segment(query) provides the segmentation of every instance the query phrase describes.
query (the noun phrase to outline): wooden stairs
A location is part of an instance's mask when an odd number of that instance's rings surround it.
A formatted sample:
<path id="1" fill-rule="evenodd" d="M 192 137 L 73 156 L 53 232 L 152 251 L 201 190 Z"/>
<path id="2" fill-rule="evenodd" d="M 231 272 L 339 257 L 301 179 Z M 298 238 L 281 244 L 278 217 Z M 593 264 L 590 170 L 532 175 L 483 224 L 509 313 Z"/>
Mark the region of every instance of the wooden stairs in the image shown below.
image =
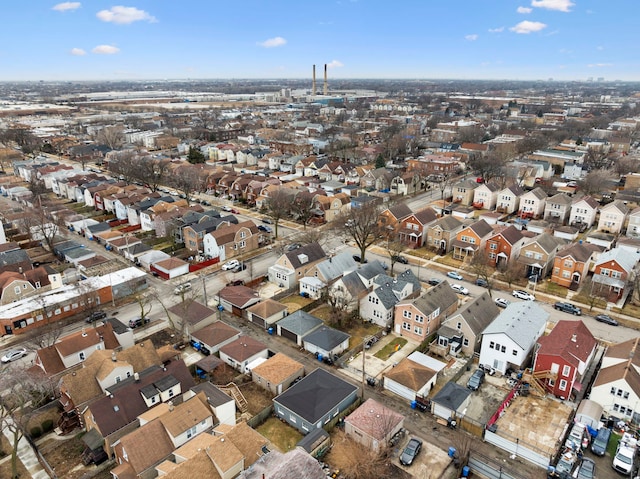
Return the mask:
<path id="1" fill-rule="evenodd" d="M 556 380 L 557 374 L 549 370 L 532 372 L 531 369 L 526 369 L 523 374 L 521 382 L 530 384 L 531 393 L 537 395 L 535 396 L 544 397 L 549 392 L 545 380 L 550 379 Z"/>
<path id="2" fill-rule="evenodd" d="M 216 385 L 216 387 L 226 394 L 233 398 L 237 406 L 241 413 L 246 413 L 248 409 L 248 403 L 244 396 L 238 387 L 235 383 L 232 382 L 225 385 Z"/>

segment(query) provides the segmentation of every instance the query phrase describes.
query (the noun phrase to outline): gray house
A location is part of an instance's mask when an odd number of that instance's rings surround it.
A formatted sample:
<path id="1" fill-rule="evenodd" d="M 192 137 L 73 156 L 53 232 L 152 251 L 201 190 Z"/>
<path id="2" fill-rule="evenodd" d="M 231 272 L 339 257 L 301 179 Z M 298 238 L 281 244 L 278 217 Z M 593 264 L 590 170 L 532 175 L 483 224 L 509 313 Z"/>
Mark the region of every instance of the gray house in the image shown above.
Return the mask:
<path id="1" fill-rule="evenodd" d="M 318 328 L 323 324 L 322 320 L 301 310 L 299 310 L 284 318 L 277 323 L 276 322 L 277 331 L 277 335 L 284 337 L 293 341 L 299 346 L 303 346 L 303 337 Z"/>
<path id="2" fill-rule="evenodd" d="M 322 369 L 318 368 L 300 381 L 275 398 L 273 400 L 276 415 L 304 434 L 322 427 L 351 405 L 357 398 L 358 388 L 353 385 Z"/>
<path id="3" fill-rule="evenodd" d="M 350 335 L 341 331 L 325 326 L 316 329 L 303 337 L 303 344 L 306 351 L 323 356 L 331 358 L 335 355 L 338 355 L 348 349 L 349 343 Z"/>

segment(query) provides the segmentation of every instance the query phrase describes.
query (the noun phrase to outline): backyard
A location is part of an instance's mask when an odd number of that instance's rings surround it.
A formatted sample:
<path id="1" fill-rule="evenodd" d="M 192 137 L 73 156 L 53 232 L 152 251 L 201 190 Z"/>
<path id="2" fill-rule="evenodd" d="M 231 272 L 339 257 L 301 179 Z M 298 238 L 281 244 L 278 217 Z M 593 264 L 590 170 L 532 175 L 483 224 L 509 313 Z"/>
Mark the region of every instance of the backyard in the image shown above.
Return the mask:
<path id="1" fill-rule="evenodd" d="M 374 356 L 384 361 L 385 361 L 394 353 L 400 349 L 407 344 L 407 339 L 400 337 L 396 337 L 374 354 Z"/>
<path id="2" fill-rule="evenodd" d="M 289 451 L 295 448 L 297 443 L 303 438 L 302 434 L 298 431 L 284 422 L 273 416 L 268 418 L 265 422 L 256 428 L 257 431 L 271 441 L 280 451 L 285 452 Z"/>

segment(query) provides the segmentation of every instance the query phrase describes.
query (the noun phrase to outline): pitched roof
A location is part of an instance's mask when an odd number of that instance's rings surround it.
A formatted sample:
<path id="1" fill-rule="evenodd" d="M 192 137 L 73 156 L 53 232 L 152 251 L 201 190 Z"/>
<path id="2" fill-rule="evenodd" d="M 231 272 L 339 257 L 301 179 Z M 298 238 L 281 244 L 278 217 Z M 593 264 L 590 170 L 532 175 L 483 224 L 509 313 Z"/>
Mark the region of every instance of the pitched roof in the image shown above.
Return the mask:
<path id="1" fill-rule="evenodd" d="M 235 306 L 242 308 L 249 306 L 260 300 L 258 293 L 254 290 L 246 286 L 240 285 L 238 286 L 227 286 L 220 290 L 218 294 L 219 298 L 228 302 Z"/>
<path id="2" fill-rule="evenodd" d="M 286 379 L 290 377 L 301 369 L 304 370 L 304 366 L 300 363 L 282 353 L 276 353 L 276 354 L 261 364 L 253 368 L 252 372 L 273 384 L 279 384 Z"/>
<path id="3" fill-rule="evenodd" d="M 167 309 L 170 310 L 169 311 L 187 322 L 191 325 L 195 325 L 201 321 L 214 315 L 216 311 L 196 301 L 189 301 L 187 300 L 183 303 L 178 303 Z"/>
<path id="4" fill-rule="evenodd" d="M 465 304 L 464 307 L 449 317 L 442 325 L 454 324 L 458 321 L 457 317 L 462 316 L 467 324 L 474 334 L 478 335 L 497 317 L 500 312 L 500 308 L 498 308 L 487 292 L 483 292 L 480 296 Z"/>
<path id="5" fill-rule="evenodd" d="M 237 362 L 242 362 L 259 353 L 269 348 L 263 343 L 248 336 L 242 336 L 234 341 L 220 348 L 220 352 L 226 354 Z"/>
<path id="6" fill-rule="evenodd" d="M 191 334 L 192 337 L 210 346 L 217 345 L 235 336 L 240 334 L 241 331 L 221 321 L 217 321 L 206 326 Z"/>
<path id="7" fill-rule="evenodd" d="M 624 203 L 622 200 L 616 200 L 606 205 L 601 208 L 601 214 L 608 211 L 609 210 L 613 209 L 617 209 L 621 214 L 625 215 L 629 213 L 629 209 Z"/>
<path id="8" fill-rule="evenodd" d="M 325 326 L 321 326 L 303 337 L 303 341 L 314 345 L 326 351 L 330 351 L 340 345 L 351 337 L 350 335 L 341 331 Z"/>
<path id="9" fill-rule="evenodd" d="M 599 204 L 593 197 L 589 196 L 584 196 L 580 198 L 576 198 L 573 202 L 572 206 L 575 206 L 582 202 L 584 202 L 592 209 L 596 209 L 599 205 Z"/>
<path id="10" fill-rule="evenodd" d="M 191 428 L 206 420 L 207 418 L 212 416 L 212 412 L 201 401 L 197 395 L 174 407 L 173 409 L 169 408 L 169 412 L 163 415 L 159 418 L 162 423 L 169 434 L 174 438 Z"/>
<path id="11" fill-rule="evenodd" d="M 483 219 L 477 221 L 468 227 L 477 234 L 479 238 L 483 238 L 492 232 L 493 228 Z"/>
<path id="12" fill-rule="evenodd" d="M 605 368 L 601 368 L 592 387 L 596 387 L 609 384 L 623 379 L 631 388 L 637 396 L 640 396 L 640 374 L 636 368 L 630 366 L 629 364 L 632 360 L 628 360 Z"/>
<path id="13" fill-rule="evenodd" d="M 331 281 L 343 275 L 345 272 L 355 270 L 357 267 L 357 262 L 353 259 L 353 255 L 348 251 L 344 251 L 319 263 L 315 267 L 325 281 Z"/>
<path id="14" fill-rule="evenodd" d="M 501 235 L 510 245 L 513 245 L 523 238 L 524 236 L 520 230 L 513 225 L 509 225 L 509 226 L 505 228 L 498 232 L 495 236 Z"/>
<path id="15" fill-rule="evenodd" d="M 233 443 L 244 456 L 244 465 L 247 469 L 256 462 L 263 454 L 263 447 L 269 444 L 268 440 L 258 432 L 250 427 L 246 422 L 240 422 L 225 432 L 224 437 L 229 441 Z"/>
<path id="16" fill-rule="evenodd" d="M 616 247 L 608 251 L 601 253 L 596 263 L 596 266 L 611 262 L 616 262 L 628 273 L 632 271 L 640 258 L 639 254 L 635 254 L 625 248 Z"/>
<path id="17" fill-rule="evenodd" d="M 387 210 L 397 221 L 413 213 L 412 211 L 406 203 L 402 202 L 395 205 L 391 207 Z"/>
<path id="18" fill-rule="evenodd" d="M 299 310 L 284 318 L 277 323 L 280 328 L 289 331 L 298 335 L 303 335 L 324 323 L 322 320 L 302 310 Z"/>
<path id="19" fill-rule="evenodd" d="M 287 306 L 279 302 L 272 299 L 266 299 L 254 305 L 246 310 L 263 319 L 265 319 L 280 313 L 287 310 Z"/>
<path id="20" fill-rule="evenodd" d="M 555 249 L 557 248 L 559 244 L 562 244 L 566 241 L 558 238 L 551 234 L 545 232 L 538 236 L 534 237 L 529 241 L 527 241 L 526 246 L 536 243 L 541 249 L 547 253 L 551 253 Z"/>
<path id="21" fill-rule="evenodd" d="M 127 461 L 137 475 L 155 465 L 170 455 L 173 450 L 173 445 L 160 420 L 156 419 L 124 436 L 120 439 L 120 443 L 127 456 Z"/>
<path id="22" fill-rule="evenodd" d="M 294 269 L 298 269 L 304 264 L 313 263 L 323 258 L 326 258 L 326 254 L 322 248 L 317 242 L 313 242 L 292 251 L 285 253 L 285 255 Z"/>
<path id="23" fill-rule="evenodd" d="M 390 431 L 395 430 L 396 426 L 404 421 L 404 416 L 378 402 L 371 398 L 369 398 L 359 407 L 345 418 L 345 422 L 349 423 L 369 436 L 378 440 L 385 440 Z"/>
<path id="24" fill-rule="evenodd" d="M 427 290 L 418 299 L 404 300 L 398 303 L 398 305 L 404 305 L 411 304 L 417 309 L 426 315 L 430 314 L 437 309 L 444 310 L 448 308 L 452 305 L 458 303 L 458 298 L 456 294 L 451 288 L 447 280 Z"/>
<path id="25" fill-rule="evenodd" d="M 528 350 L 537 338 L 540 331 L 545 325 L 550 314 L 532 301 L 523 301 L 509 304 L 487 328 L 483 331 L 483 335 L 496 334 L 504 334 L 508 337 L 523 350 Z"/>
<path id="26" fill-rule="evenodd" d="M 433 226 L 438 226 L 444 231 L 449 231 L 454 230 L 462 226 L 464 224 L 460 220 L 455 217 L 451 215 L 446 215 L 441 218 L 435 222 Z"/>
<path id="27" fill-rule="evenodd" d="M 432 401 L 442 406 L 455 411 L 461 406 L 471 393 L 470 390 L 454 382 L 448 381 L 442 388 L 432 399 Z"/>
<path id="28" fill-rule="evenodd" d="M 551 204 L 570 205 L 572 202 L 572 198 L 566 194 L 564 193 L 559 193 L 555 195 L 546 199 L 548 200 L 546 201 L 547 205 Z"/>
<path id="29" fill-rule="evenodd" d="M 414 391 L 418 391 L 437 374 L 437 372 L 425 366 L 406 358 L 401 361 L 393 368 L 384 373 L 384 377 L 388 378 Z"/>
<path id="30" fill-rule="evenodd" d="M 560 258 L 571 257 L 576 261 L 584 263 L 588 261 L 591 257 L 594 252 L 598 251 L 602 251 L 603 248 L 594 244 L 588 243 L 571 243 L 557 252 L 556 256 Z"/>
<path id="31" fill-rule="evenodd" d="M 559 356 L 569 363 L 577 367 L 580 361 L 585 363 L 598 343 L 586 326 L 581 320 L 575 321 L 560 320 L 554 327 L 549 335 L 542 337 L 538 339 L 539 348 L 537 354 L 542 355 Z"/>
<path id="32" fill-rule="evenodd" d="M 321 464 L 313 456 L 298 447 L 283 454 L 277 450 L 273 450 L 263 456 L 249 469 L 245 469 L 238 477 L 238 479 L 262 479 L 267 478 L 271 479 L 282 478 L 325 479 L 327 475 L 322 468 Z"/>
<path id="33" fill-rule="evenodd" d="M 298 415 L 313 425 L 348 397 L 354 395 L 358 388 L 353 385 L 322 369 L 318 368 L 274 399 L 274 401 Z"/>

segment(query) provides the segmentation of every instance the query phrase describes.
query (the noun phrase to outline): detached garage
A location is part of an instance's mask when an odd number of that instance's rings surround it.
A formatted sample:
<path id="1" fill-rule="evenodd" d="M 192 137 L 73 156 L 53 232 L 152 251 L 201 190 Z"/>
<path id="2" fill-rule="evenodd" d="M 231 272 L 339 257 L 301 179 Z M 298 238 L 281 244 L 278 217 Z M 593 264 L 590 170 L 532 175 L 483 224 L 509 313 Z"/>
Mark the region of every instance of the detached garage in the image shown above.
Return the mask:
<path id="1" fill-rule="evenodd" d="M 471 391 L 466 388 L 461 386 L 456 383 L 450 381 L 434 396 L 431 402 L 431 411 L 437 418 L 441 418 L 445 420 L 459 416 L 469 405 L 471 396 Z"/>
<path id="2" fill-rule="evenodd" d="M 384 388 L 397 395 L 410 401 L 426 398 L 436 382 L 438 372 L 444 368 L 446 364 L 423 354 L 415 351 L 384 375 Z"/>
<path id="3" fill-rule="evenodd" d="M 159 276 L 165 279 L 172 279 L 189 273 L 189 263 L 177 258 L 172 257 L 170 258 L 153 263 L 150 268 L 152 272 L 157 272 Z"/>

